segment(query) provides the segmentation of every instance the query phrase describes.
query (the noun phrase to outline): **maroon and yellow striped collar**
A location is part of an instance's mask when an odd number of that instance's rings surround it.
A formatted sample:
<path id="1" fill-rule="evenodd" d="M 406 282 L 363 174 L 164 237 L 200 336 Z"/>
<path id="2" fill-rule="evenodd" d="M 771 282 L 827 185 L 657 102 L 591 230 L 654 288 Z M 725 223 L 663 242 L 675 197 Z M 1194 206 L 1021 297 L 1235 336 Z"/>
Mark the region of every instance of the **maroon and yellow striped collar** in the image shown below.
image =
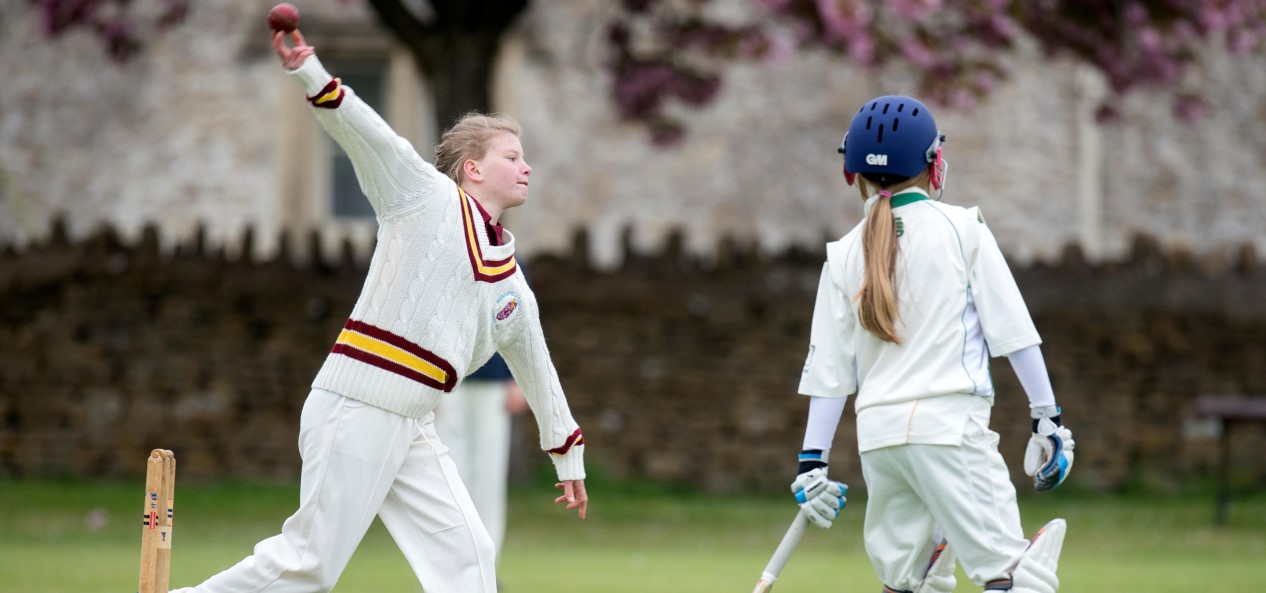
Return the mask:
<path id="1" fill-rule="evenodd" d="M 459 185 L 458 193 L 461 204 L 463 220 L 463 232 L 469 258 L 476 281 L 493 283 L 509 277 L 516 271 L 517 266 L 512 249 L 504 259 L 493 259 L 489 258 L 479 237 L 485 237 L 486 242 L 486 234 L 482 231 L 483 221 L 481 216 L 476 216 L 472 205 L 474 198 L 465 193 Z"/>

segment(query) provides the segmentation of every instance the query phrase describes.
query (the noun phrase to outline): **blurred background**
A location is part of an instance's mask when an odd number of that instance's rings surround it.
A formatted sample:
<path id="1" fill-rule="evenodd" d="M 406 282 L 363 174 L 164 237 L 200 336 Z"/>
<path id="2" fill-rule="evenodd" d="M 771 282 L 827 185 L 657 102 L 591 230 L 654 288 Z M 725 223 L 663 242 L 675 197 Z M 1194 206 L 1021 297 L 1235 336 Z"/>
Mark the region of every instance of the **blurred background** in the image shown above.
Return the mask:
<path id="1" fill-rule="evenodd" d="M 1266 3 L 912 0 L 889 2 L 785 0 L 535 0 L 467 1 L 310 0 L 299 3 L 302 30 L 330 71 L 355 89 L 429 160 L 440 130 L 469 109 L 502 111 L 520 120 L 534 184 L 529 203 L 505 215 L 529 269 L 555 365 L 586 439 L 588 465 L 599 486 L 656 485 L 649 501 L 781 496 L 793 473 L 808 400 L 796 395 L 825 243 L 847 232 L 861 217 L 860 199 L 840 178 L 837 145 L 856 108 L 875 94 L 913 94 L 933 105 L 952 165 L 945 202 L 981 207 L 1011 264 L 1040 332 L 1055 391 L 1079 445 L 1069 490 L 1086 505 L 1137 503 L 1139 496 L 1190 496 L 1191 525 L 1246 525 L 1227 548 L 1266 554 L 1266 416 L 1258 403 L 1266 394 L 1266 203 L 1258 196 L 1266 175 Z M 0 517 L 22 517 L 66 479 L 77 490 L 141 483 L 145 458 L 155 446 L 176 450 L 183 484 L 262 483 L 288 491 L 298 477 L 298 414 L 314 375 L 359 294 L 376 228 L 347 159 L 322 131 L 271 50 L 265 16 L 272 0 L 7 0 L 0 4 L 0 419 Z M 1008 365 L 999 363 L 994 427 L 1019 489 L 1028 404 Z M 534 421 L 517 419 L 512 481 L 544 502 L 547 459 L 537 451 Z M 832 472 L 865 501 L 850 408 L 835 441 Z M 751 545 L 753 577 L 777 539 L 775 516 Z M 12 521 L 0 543 L 39 540 Z M 1248 516 L 1214 505 L 1233 496 L 1247 501 Z"/>

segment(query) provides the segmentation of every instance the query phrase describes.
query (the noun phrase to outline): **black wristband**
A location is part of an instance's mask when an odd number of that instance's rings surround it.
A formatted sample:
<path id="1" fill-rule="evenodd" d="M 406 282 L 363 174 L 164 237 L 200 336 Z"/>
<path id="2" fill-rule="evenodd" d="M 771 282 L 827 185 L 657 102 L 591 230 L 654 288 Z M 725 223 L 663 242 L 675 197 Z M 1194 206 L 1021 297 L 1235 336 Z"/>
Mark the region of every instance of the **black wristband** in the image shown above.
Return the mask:
<path id="1" fill-rule="evenodd" d="M 822 450 L 818 449 L 808 449 L 800 451 L 797 475 L 803 474 L 815 469 L 828 467 L 828 463 L 824 460 L 825 456 Z"/>

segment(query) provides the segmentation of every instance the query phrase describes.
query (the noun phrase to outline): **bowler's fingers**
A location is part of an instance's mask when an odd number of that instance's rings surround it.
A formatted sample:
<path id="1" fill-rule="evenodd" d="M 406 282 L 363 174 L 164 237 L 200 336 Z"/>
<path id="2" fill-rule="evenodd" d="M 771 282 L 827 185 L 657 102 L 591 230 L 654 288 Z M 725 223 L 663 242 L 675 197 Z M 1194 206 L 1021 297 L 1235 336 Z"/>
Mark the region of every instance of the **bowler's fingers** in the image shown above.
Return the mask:
<path id="1" fill-rule="evenodd" d="M 315 49 L 310 46 L 300 46 L 295 49 L 291 56 L 291 69 L 296 69 L 302 66 L 307 57 L 312 55 L 315 53 Z"/>
<path id="2" fill-rule="evenodd" d="M 579 508 L 579 518 L 583 520 L 586 516 L 588 499 L 583 484 L 583 480 L 568 480 L 560 483 L 556 483 L 555 487 L 564 490 L 564 494 L 555 499 L 555 503 L 559 503 L 566 502 L 566 508 L 569 509 Z"/>
<path id="3" fill-rule="evenodd" d="M 579 503 L 579 518 L 582 520 L 586 519 L 588 499 L 583 480 L 576 480 L 573 486 L 573 493 L 576 499 Z"/>
<path id="4" fill-rule="evenodd" d="M 289 48 L 284 45 L 284 33 L 280 31 L 274 31 L 272 34 L 272 45 L 277 54 L 283 61 L 286 60 L 290 52 Z"/>
<path id="5" fill-rule="evenodd" d="M 295 29 L 290 35 L 293 47 L 287 47 L 285 40 L 286 33 L 279 31 L 274 31 L 272 35 L 272 45 L 280 59 L 287 68 L 294 69 L 299 67 L 307 57 L 315 52 L 314 48 L 308 45 L 299 30 Z"/>

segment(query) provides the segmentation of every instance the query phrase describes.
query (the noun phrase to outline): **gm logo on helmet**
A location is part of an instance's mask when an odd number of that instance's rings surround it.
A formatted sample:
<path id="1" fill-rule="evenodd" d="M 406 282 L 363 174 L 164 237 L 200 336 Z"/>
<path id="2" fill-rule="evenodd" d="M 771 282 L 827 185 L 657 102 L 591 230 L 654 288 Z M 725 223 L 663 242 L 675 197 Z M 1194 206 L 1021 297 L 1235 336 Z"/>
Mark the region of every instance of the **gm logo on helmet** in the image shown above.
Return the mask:
<path id="1" fill-rule="evenodd" d="M 884 154 L 868 154 L 865 159 L 865 161 L 868 165 L 877 166 L 888 166 L 888 155 Z"/>

